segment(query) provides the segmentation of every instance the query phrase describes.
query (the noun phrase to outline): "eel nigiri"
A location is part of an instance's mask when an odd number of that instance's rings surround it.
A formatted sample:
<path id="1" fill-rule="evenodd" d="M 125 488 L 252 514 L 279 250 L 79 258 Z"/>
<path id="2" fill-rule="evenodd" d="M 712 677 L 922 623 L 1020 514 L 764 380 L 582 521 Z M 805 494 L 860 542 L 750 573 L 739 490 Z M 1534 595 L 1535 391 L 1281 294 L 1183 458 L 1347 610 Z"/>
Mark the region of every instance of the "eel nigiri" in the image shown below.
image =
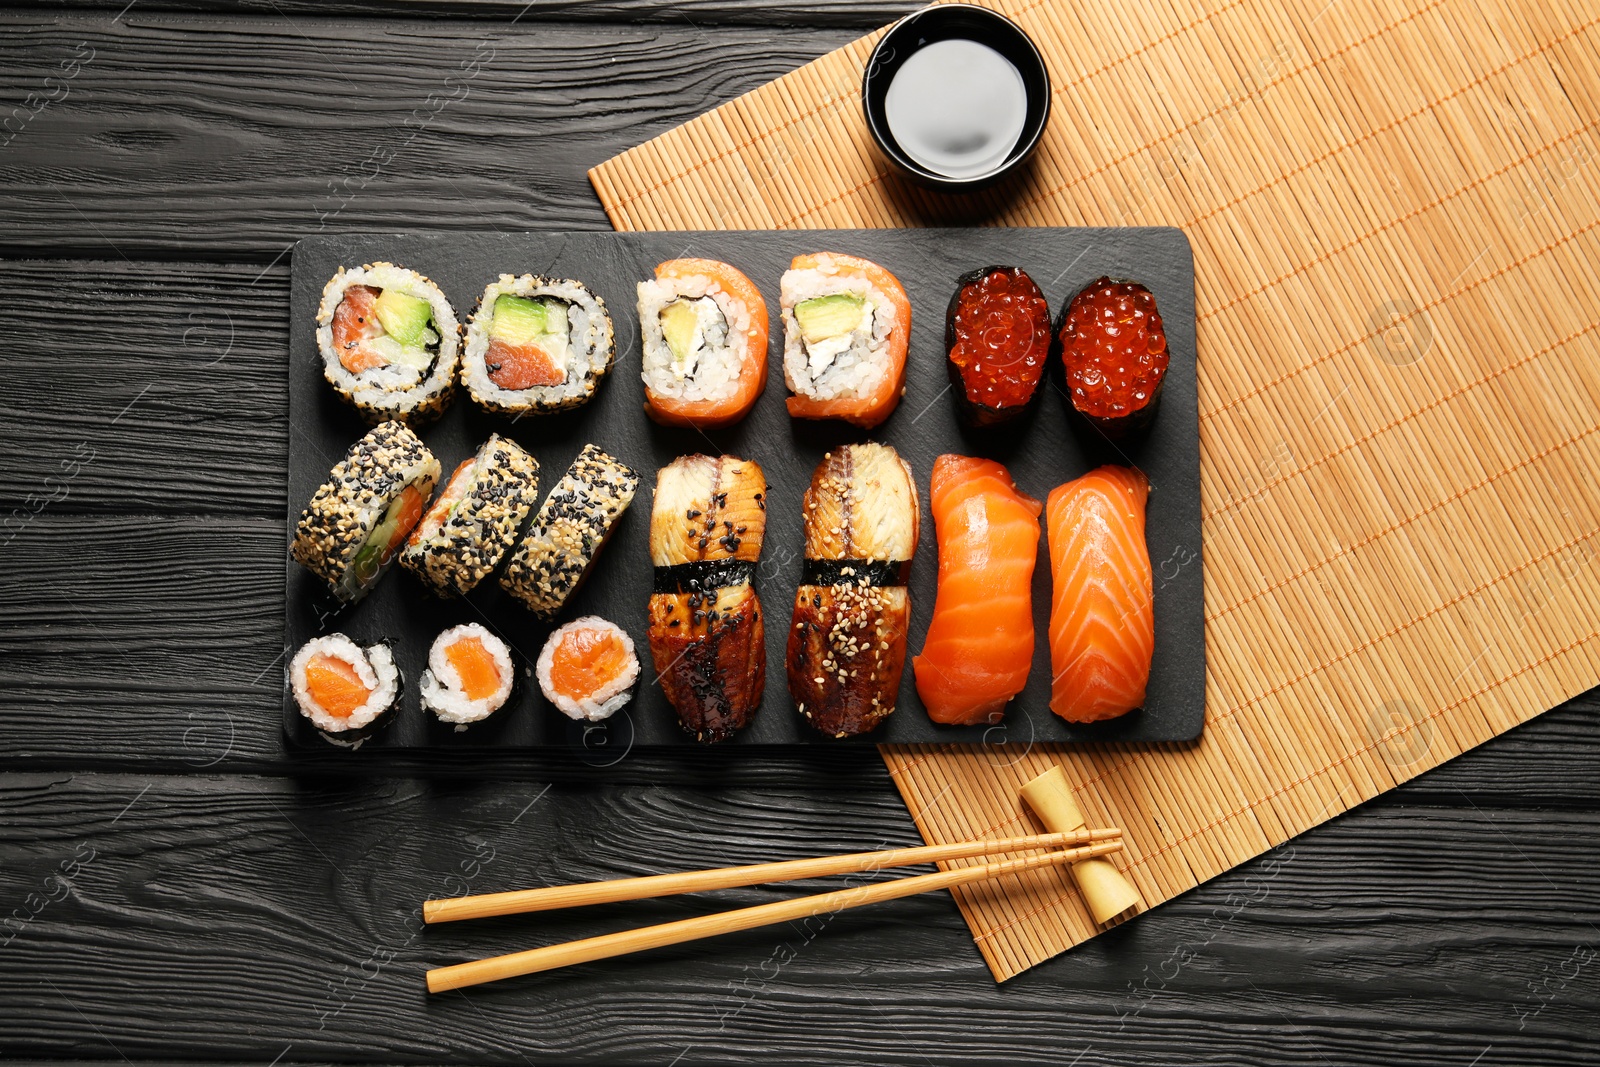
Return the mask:
<path id="1" fill-rule="evenodd" d="M 726 425 L 744 417 L 762 393 L 767 380 L 768 312 L 760 292 L 745 274 L 725 263 L 707 259 L 690 258 L 665 261 L 655 268 L 655 279 L 637 284 L 643 352 L 642 375 L 646 389 L 645 411 L 656 422 L 668 425 L 708 428 Z"/>
<path id="2" fill-rule="evenodd" d="M 1031 581 L 1038 549 L 1040 503 L 1018 490 L 1005 467 L 992 461 L 945 454 L 934 463 L 930 495 L 939 555 L 936 603 L 923 648 L 913 661 L 917 689 L 931 719 L 937 723 L 969 725 L 999 722 L 1007 702 L 1024 688 L 1033 656 L 1034 630 L 1031 602 Z"/>
<path id="3" fill-rule="evenodd" d="M 865 428 L 875 427 L 890 416 L 904 391 L 906 359 L 911 326 L 911 302 L 894 274 L 869 260 L 839 253 L 825 252 L 796 256 L 782 278 L 780 297 L 785 334 L 784 371 L 786 384 L 793 394 L 786 400 L 790 416 L 800 419 L 840 419 Z"/>
<path id="4" fill-rule="evenodd" d="M 843 446 L 828 453 L 816 469 L 804 497 L 805 563 L 788 638 L 786 662 L 789 691 L 800 713 L 822 733 L 841 738 L 870 731 L 895 710 L 904 661 L 910 602 L 905 583 L 916 547 L 920 523 L 917 491 L 908 465 L 890 446 L 869 443 Z"/>
<path id="5" fill-rule="evenodd" d="M 658 678 L 684 729 L 705 743 L 725 740 L 750 722 L 761 698 L 765 681 L 764 619 L 752 580 L 764 536 L 766 483 L 761 467 L 753 461 L 696 454 L 677 459 L 659 472 L 651 516 L 650 551 L 656 583 L 649 607 L 649 644 Z"/>
<path id="6" fill-rule="evenodd" d="M 1109 464 L 1054 489 L 1048 496 L 1047 515 L 1053 590 L 1050 630 L 1052 673 L 1051 710 L 1069 722 L 1095 722 L 1125 714 L 1144 703 L 1154 646 L 1153 577 L 1145 536 L 1145 514 L 1149 485 L 1143 472 Z"/>

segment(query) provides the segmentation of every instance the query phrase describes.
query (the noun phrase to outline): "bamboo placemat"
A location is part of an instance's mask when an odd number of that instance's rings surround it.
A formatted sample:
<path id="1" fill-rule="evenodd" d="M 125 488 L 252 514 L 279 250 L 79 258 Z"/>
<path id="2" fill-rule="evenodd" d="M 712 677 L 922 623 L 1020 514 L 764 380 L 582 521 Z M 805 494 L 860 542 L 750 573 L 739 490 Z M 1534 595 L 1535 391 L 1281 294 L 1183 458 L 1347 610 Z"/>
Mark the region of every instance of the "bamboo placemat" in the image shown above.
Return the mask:
<path id="1" fill-rule="evenodd" d="M 874 37 L 859 41 L 594 169 L 590 177 L 618 229 L 898 226 L 979 220 L 1007 225 L 1176 224 L 1188 231 L 1196 252 L 1208 655 L 1207 728 L 1195 746 L 885 749 L 883 755 L 925 838 L 937 842 L 1021 829 L 1017 787 L 1052 762 L 1062 762 L 1091 824 L 1127 828 L 1127 869 L 1150 907 L 1600 682 L 1600 342 L 1600 166 L 1600 10 L 1577 0 L 1187 0 L 1145 4 L 992 3 L 1019 21 L 1047 53 L 1056 89 L 1051 126 L 1028 177 L 962 200 L 910 189 L 875 161 L 859 110 L 858 77 Z M 1026 882 L 956 893 L 996 979 L 1006 978 L 1096 933 L 1063 875 L 1041 872 Z"/>

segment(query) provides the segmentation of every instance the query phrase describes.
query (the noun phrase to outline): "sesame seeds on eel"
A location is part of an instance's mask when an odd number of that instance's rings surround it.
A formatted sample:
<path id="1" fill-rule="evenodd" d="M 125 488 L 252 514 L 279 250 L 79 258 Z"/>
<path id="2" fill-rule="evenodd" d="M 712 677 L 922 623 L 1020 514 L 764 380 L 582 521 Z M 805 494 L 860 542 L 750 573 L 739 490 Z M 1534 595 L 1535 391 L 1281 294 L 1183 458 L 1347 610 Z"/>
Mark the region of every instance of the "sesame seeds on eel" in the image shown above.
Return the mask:
<path id="1" fill-rule="evenodd" d="M 417 436 L 399 421 L 383 422 L 355 443 L 317 490 L 297 522 L 291 552 L 294 559 L 323 580 L 338 599 L 349 604 L 361 599 L 378 581 L 421 516 L 440 474 L 439 462 Z"/>
<path id="2" fill-rule="evenodd" d="M 540 620 L 552 618 L 581 584 L 618 521 L 631 502 L 641 479 L 639 473 L 588 443 L 545 500 L 499 581 L 504 589 L 522 601 Z"/>

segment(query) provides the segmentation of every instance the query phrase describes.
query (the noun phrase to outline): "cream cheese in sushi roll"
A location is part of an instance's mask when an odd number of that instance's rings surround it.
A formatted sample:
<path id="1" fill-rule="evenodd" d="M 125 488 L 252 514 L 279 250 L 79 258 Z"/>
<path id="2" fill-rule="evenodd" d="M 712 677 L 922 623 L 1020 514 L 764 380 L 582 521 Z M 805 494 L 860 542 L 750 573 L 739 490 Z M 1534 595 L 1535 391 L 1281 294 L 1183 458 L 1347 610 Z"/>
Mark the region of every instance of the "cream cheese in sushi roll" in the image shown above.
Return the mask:
<path id="1" fill-rule="evenodd" d="M 646 391 L 646 411 L 653 420 L 667 425 L 714 427 L 735 422 L 747 413 L 763 391 L 767 377 L 768 313 L 760 293 L 746 275 L 728 264 L 706 259 L 674 259 L 656 266 L 654 278 L 637 284 L 637 301 L 642 343 L 642 376 Z"/>
<path id="2" fill-rule="evenodd" d="M 419 679 L 422 706 L 436 715 L 441 722 L 456 725 L 457 732 L 494 714 L 510 700 L 515 678 L 515 666 L 511 651 L 504 641 L 476 622 L 449 628 L 441 633 L 431 646 L 427 668 Z"/>
<path id="3" fill-rule="evenodd" d="M 577 280 L 521 275 L 502 275 L 485 289 L 467 327 L 461 378 L 475 402 L 489 411 L 511 415 L 556 412 L 582 406 L 593 397 L 598 381 L 610 370 L 614 353 L 614 328 L 604 301 Z"/>
<path id="4" fill-rule="evenodd" d="M 618 521 L 633 499 L 641 476 L 591 443 L 587 445 L 546 499 L 514 553 L 500 581 L 503 588 L 523 602 L 538 618 L 552 618 L 582 583 Z"/>
<path id="5" fill-rule="evenodd" d="M 326 582 L 335 596 L 346 604 L 363 598 L 382 576 L 421 517 L 440 474 L 440 464 L 419 438 L 400 422 L 381 423 L 353 445 L 314 494 L 297 523 L 291 552 L 294 559 Z"/>
<path id="6" fill-rule="evenodd" d="M 609 718 L 629 701 L 640 669 L 632 640 L 620 627 L 598 616 L 585 616 L 552 631 L 538 658 L 536 672 L 541 690 L 547 699 L 572 720 L 596 722 Z"/>
<path id="7" fill-rule="evenodd" d="M 341 632 L 311 639 L 299 649 L 289 664 L 289 680 L 294 700 L 301 714 L 330 742 L 346 747 L 356 747 L 376 730 L 397 701 L 402 681 L 389 647 L 381 642 L 364 647 Z"/>
<path id="8" fill-rule="evenodd" d="M 911 301 L 894 274 L 873 262 L 845 254 L 824 252 L 797 256 L 782 277 L 780 297 L 785 335 L 784 376 L 792 395 L 786 401 L 791 417 L 820 419 L 837 418 L 869 429 L 890 416 L 904 391 L 905 364 L 911 325 Z"/>
<path id="9" fill-rule="evenodd" d="M 399 557 L 401 565 L 419 577 L 432 590 L 442 597 L 465 596 L 499 564 L 536 502 L 538 462 L 515 442 L 493 434 L 476 455 L 458 466 L 441 494 L 414 529 Z"/>
<path id="10" fill-rule="evenodd" d="M 339 395 L 373 424 L 391 418 L 416 425 L 440 415 L 454 395 L 461 339 L 457 315 L 439 288 L 422 274 L 390 263 L 376 262 L 351 269 L 341 268 L 325 286 L 318 311 L 316 337 L 326 379 Z"/>

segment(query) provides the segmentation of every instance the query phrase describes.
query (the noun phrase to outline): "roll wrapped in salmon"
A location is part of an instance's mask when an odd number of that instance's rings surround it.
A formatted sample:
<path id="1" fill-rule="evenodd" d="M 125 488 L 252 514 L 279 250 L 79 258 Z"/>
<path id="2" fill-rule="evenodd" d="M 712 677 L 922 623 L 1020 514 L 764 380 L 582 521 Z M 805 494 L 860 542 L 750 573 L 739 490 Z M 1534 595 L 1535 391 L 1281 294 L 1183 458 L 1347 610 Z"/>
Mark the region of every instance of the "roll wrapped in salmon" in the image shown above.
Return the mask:
<path id="1" fill-rule="evenodd" d="M 781 280 L 781 303 L 785 334 L 784 375 L 792 394 L 786 402 L 792 418 L 840 419 L 865 428 L 875 427 L 890 416 L 904 391 L 906 359 L 911 326 L 911 301 L 894 274 L 873 262 L 846 254 L 825 252 L 796 256 Z"/>
<path id="2" fill-rule="evenodd" d="M 760 293 L 747 276 L 727 263 L 704 259 L 676 259 L 657 265 L 654 278 L 637 285 L 642 345 L 642 375 L 646 390 L 646 412 L 661 424 L 707 428 L 723 426 L 743 418 L 762 393 L 767 378 L 768 312 Z"/>

